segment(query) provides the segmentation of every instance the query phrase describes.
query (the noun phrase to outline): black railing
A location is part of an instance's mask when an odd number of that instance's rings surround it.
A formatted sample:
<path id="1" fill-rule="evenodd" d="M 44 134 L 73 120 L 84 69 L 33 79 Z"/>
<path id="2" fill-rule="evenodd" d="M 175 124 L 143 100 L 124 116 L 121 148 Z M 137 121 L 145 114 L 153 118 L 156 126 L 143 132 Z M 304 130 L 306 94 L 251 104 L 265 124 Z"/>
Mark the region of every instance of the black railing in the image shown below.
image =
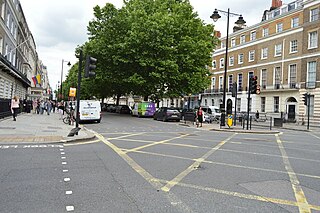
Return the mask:
<path id="1" fill-rule="evenodd" d="M 274 89 L 280 89 L 280 84 L 274 84 Z"/>
<path id="2" fill-rule="evenodd" d="M 289 83 L 289 88 L 293 89 L 296 88 L 296 83 Z"/>

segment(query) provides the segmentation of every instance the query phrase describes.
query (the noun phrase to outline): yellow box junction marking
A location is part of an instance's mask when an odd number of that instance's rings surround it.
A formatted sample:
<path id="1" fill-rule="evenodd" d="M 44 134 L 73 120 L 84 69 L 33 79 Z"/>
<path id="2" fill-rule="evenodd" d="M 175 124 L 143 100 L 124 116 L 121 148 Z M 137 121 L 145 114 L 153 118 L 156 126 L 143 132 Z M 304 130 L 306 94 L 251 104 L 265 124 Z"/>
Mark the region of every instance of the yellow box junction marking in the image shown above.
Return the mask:
<path id="1" fill-rule="evenodd" d="M 202 157 L 198 159 L 185 170 L 182 172 L 172 180 L 170 181 L 163 187 L 161 189 L 166 192 L 170 191 L 170 189 L 178 183 L 186 176 L 196 168 L 212 154 L 221 147 L 232 138 L 238 133 L 236 133 L 234 134 L 218 144 L 218 145 L 214 147 L 209 151 L 202 156 Z"/>
<path id="2" fill-rule="evenodd" d="M 289 176 L 290 181 L 298 204 L 299 212 L 304 213 L 311 213 L 311 210 L 309 205 L 298 179 L 296 174 L 295 174 L 288 158 L 288 156 L 283 145 L 281 140 L 278 134 L 275 135 L 275 136 L 277 140 L 277 143 L 279 147 L 285 167 Z"/>

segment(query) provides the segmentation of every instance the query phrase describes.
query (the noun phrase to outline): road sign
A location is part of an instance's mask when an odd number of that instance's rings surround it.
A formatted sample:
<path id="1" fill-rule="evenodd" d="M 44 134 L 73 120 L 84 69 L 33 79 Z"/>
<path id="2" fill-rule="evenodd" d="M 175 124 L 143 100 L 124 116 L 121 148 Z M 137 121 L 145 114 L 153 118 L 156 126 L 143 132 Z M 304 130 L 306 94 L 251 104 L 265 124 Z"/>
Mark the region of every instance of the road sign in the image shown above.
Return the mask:
<path id="1" fill-rule="evenodd" d="M 229 128 L 232 126 L 233 122 L 233 115 L 232 114 L 228 114 L 227 124 Z"/>

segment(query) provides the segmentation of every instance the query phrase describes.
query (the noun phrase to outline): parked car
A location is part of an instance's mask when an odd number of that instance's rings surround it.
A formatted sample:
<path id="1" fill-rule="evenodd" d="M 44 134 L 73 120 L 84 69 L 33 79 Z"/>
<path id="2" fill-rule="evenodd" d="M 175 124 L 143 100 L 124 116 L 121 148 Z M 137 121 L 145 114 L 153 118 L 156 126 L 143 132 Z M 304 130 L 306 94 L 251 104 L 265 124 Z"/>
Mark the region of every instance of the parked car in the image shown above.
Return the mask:
<path id="1" fill-rule="evenodd" d="M 153 117 L 155 121 L 156 120 L 161 120 L 165 122 L 170 120 L 177 121 L 179 122 L 181 119 L 181 114 L 177 108 L 174 108 L 162 107 L 156 111 Z"/>
<path id="2" fill-rule="evenodd" d="M 202 110 L 206 113 L 210 115 L 211 115 L 211 119 L 210 117 L 211 122 L 214 121 L 219 121 L 221 116 L 221 113 L 219 107 L 215 106 L 202 106 Z"/>
<path id="3" fill-rule="evenodd" d="M 116 105 L 114 104 L 107 104 L 106 111 L 109 112 L 116 112 Z"/>
<path id="4" fill-rule="evenodd" d="M 123 114 L 130 114 L 131 112 L 131 111 L 128 105 L 120 105 L 116 107 L 116 113 Z"/>

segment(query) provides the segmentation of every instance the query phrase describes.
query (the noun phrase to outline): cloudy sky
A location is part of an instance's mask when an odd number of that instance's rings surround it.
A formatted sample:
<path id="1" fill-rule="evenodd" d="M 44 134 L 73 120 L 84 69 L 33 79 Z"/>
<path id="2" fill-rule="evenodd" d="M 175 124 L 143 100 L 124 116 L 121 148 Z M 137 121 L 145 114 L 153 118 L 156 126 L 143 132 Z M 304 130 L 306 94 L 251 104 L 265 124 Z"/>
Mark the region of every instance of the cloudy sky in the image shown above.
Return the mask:
<path id="1" fill-rule="evenodd" d="M 77 45 L 83 44 L 87 39 L 87 33 L 86 28 L 89 22 L 93 17 L 93 7 L 96 5 L 104 6 L 107 2 L 114 4 L 119 9 L 122 5 L 122 0 L 32 0 L 20 0 L 28 25 L 35 40 L 39 57 L 47 67 L 49 75 L 50 86 L 55 90 L 61 77 L 62 60 L 69 61 L 73 64 L 77 62 L 77 58 L 74 55 L 74 51 Z M 264 10 L 270 8 L 272 0 L 235 0 L 229 1 L 207 0 L 189 0 L 201 19 L 206 23 L 212 23 L 212 20 L 209 18 L 215 8 L 226 11 L 229 7 L 231 12 L 235 13 L 242 14 L 248 26 L 250 26 L 260 22 Z M 222 36 L 226 36 L 226 17 L 221 14 L 222 18 L 216 24 L 216 29 L 222 31 Z M 230 29 L 232 29 L 233 24 L 237 19 L 237 17 L 230 17 Z M 64 62 L 64 80 L 69 67 Z M 283 0 L 285 4 L 289 0 Z"/>

